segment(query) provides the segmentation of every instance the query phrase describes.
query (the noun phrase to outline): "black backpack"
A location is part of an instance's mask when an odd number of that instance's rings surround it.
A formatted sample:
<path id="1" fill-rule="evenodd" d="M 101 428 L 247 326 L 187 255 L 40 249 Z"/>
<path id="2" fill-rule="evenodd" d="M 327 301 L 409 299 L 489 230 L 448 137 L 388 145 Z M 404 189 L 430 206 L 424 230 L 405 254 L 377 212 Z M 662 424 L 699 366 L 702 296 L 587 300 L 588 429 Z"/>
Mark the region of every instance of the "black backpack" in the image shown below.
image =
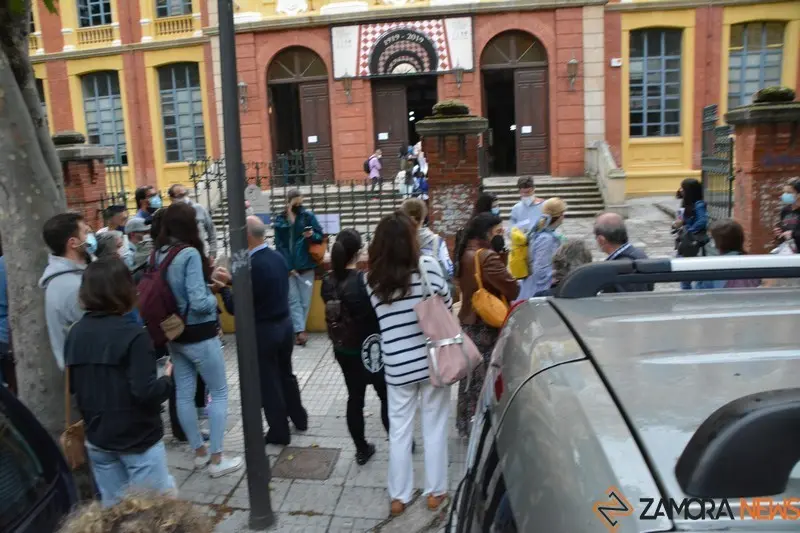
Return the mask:
<path id="1" fill-rule="evenodd" d="M 370 163 L 370 158 L 366 159 L 363 164 L 363 169 L 366 174 L 369 174 L 370 172 L 370 166 L 369 161 Z"/>
<path id="2" fill-rule="evenodd" d="M 341 293 L 342 285 L 348 281 L 339 282 L 331 275 L 330 282 L 334 283 L 336 298 L 327 301 L 325 305 L 325 317 L 328 335 L 333 345 L 334 349 L 353 349 L 360 348 L 361 344 L 361 326 L 357 324 L 346 305 L 341 299 Z"/>

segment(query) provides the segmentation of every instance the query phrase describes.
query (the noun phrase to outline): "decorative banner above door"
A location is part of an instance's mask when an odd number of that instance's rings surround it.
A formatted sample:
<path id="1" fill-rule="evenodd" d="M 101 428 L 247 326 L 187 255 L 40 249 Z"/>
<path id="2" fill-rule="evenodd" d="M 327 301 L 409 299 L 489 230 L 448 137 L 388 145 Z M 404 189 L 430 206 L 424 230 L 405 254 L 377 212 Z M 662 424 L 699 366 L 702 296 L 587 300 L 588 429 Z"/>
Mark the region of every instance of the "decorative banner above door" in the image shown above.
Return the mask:
<path id="1" fill-rule="evenodd" d="M 465 70 L 473 70 L 473 53 L 472 20 L 468 17 L 376 23 L 331 28 L 333 54 L 334 77 L 338 79 L 349 76 L 358 77 L 429 73 L 453 70 L 460 67 Z"/>

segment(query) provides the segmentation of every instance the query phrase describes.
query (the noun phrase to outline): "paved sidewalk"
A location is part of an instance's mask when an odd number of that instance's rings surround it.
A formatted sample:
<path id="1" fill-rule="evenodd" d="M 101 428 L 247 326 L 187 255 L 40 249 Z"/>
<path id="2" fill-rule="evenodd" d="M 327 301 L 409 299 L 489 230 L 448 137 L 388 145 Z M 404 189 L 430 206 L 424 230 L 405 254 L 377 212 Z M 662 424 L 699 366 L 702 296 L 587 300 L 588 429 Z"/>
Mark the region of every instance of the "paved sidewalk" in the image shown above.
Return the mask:
<path id="1" fill-rule="evenodd" d="M 373 390 L 368 392 L 365 410 L 367 438 L 377 446 L 376 454 L 367 465 L 359 466 L 354 461 L 355 450 L 346 428 L 345 415 L 347 395 L 340 369 L 334 358 L 326 335 L 313 334 L 307 347 L 296 349 L 293 358 L 296 375 L 300 383 L 304 404 L 309 414 L 309 430 L 302 434 L 293 433 L 291 446 L 301 447 L 338 448 L 340 453 L 330 478 L 323 481 L 282 479 L 274 478 L 270 485 L 273 509 L 277 512 L 277 532 L 333 533 L 364 532 L 379 526 L 389 515 L 389 502 L 386 490 L 388 463 L 388 441 L 379 417 L 379 402 Z M 248 490 L 244 471 L 212 480 L 206 472 L 193 472 L 189 448 L 167 437 L 169 466 L 179 485 L 181 497 L 206 506 L 220 521 L 217 531 L 223 533 L 247 531 Z M 230 390 L 228 429 L 225 440 L 225 451 L 242 454 L 244 450 L 235 341 L 231 335 L 226 340 L 225 354 Z M 466 443 L 457 437 L 453 423 L 451 427 L 450 454 L 450 483 L 454 491 L 463 472 Z M 418 424 L 416 435 L 418 448 L 414 457 L 416 486 L 420 487 L 424 479 L 422 439 Z M 282 448 L 268 445 L 267 452 L 273 465 Z M 387 533 L 390 528 L 380 528 Z"/>
<path id="2" fill-rule="evenodd" d="M 293 435 L 292 446 L 301 447 L 339 449 L 339 454 L 329 478 L 323 481 L 275 478 L 270 482 L 272 505 L 277 515 L 276 532 L 333 533 L 376 531 L 411 533 L 440 530 L 443 522 L 421 505 L 409 509 L 403 519 L 385 523 L 390 511 L 387 492 L 388 442 L 380 421 L 378 400 L 373 390 L 368 392 L 365 411 L 367 438 L 377 446 L 377 453 L 366 466 L 358 466 L 354 459 L 354 447 L 348 434 L 345 419 L 347 395 L 343 379 L 326 337 L 312 334 L 308 347 L 295 350 L 293 361 L 295 372 L 300 383 L 304 405 L 310 414 L 308 432 Z M 213 480 L 204 472 L 193 472 L 189 446 L 179 444 L 167 437 L 169 464 L 179 486 L 181 496 L 204 506 L 219 520 L 218 533 L 247 532 L 248 490 L 244 471 Z M 654 206 L 664 198 L 645 198 L 630 201 L 631 212 L 627 223 L 631 240 L 653 257 L 672 255 L 673 240 L 669 232 L 670 218 Z M 225 354 L 230 391 L 229 400 L 228 429 L 225 440 L 225 452 L 242 454 L 244 450 L 237 362 L 234 337 L 227 336 Z M 449 480 L 452 492 L 456 488 L 464 469 L 466 443 L 457 436 L 451 419 Z M 602 259 L 594 241 L 591 219 L 566 219 L 563 230 L 568 237 L 585 239 L 598 259 Z M 414 458 L 416 487 L 420 487 L 424 479 L 423 459 L 424 449 L 418 422 L 416 433 L 418 448 Z M 281 451 L 280 447 L 268 446 L 267 451 L 273 465 Z M 454 386 L 452 399 L 455 405 L 456 390 Z"/>

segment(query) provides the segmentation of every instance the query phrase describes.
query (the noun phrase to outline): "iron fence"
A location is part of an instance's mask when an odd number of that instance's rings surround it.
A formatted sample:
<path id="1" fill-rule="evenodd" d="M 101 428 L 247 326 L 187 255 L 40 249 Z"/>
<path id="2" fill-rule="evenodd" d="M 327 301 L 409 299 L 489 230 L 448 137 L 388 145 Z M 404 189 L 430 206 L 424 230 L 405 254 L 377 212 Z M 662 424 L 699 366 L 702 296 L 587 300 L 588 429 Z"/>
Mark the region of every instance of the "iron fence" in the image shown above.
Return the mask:
<path id="1" fill-rule="evenodd" d="M 368 180 L 316 184 L 312 179 L 286 179 L 291 173 L 274 176 L 275 165 L 256 162 L 246 162 L 244 172 L 248 187 L 247 194 L 252 213 L 260 217 L 271 227 L 276 217 L 285 212 L 289 191 L 296 189 L 303 195 L 306 208 L 314 212 L 325 234 L 329 236 L 329 246 L 333 243 L 340 230 L 344 228 L 353 228 L 360 232 L 366 243 L 371 241 L 376 226 L 382 217 L 395 211 L 405 199 L 413 194 L 389 180 L 373 184 Z M 218 249 L 228 255 L 230 250 L 228 202 L 224 159 L 207 159 L 193 162 L 190 166 L 190 178 L 196 200 L 208 208 L 217 229 Z M 274 246 L 274 234 L 270 228 L 267 241 Z"/>
<path id="2" fill-rule="evenodd" d="M 716 104 L 703 108 L 702 137 L 702 155 L 701 162 L 704 197 L 708 207 L 709 216 L 713 219 L 731 218 L 735 199 L 734 194 L 734 184 L 733 163 L 734 143 L 731 126 L 727 125 L 717 125 L 718 119 L 718 109 Z"/>
<path id="3" fill-rule="evenodd" d="M 107 205 L 112 205 L 116 204 L 126 206 L 129 210 L 132 207 L 128 205 L 128 201 L 132 199 L 125 187 L 125 180 L 122 165 L 111 163 L 106 165 L 105 169 L 106 177 L 106 201 L 112 202 Z"/>
<path id="4" fill-rule="evenodd" d="M 116 194 L 106 192 L 92 199 L 67 197 L 66 201 L 68 209 L 82 214 L 86 222 L 93 230 L 97 230 L 105 226 L 104 212 L 106 208 L 112 205 L 125 205 L 121 197 Z"/>

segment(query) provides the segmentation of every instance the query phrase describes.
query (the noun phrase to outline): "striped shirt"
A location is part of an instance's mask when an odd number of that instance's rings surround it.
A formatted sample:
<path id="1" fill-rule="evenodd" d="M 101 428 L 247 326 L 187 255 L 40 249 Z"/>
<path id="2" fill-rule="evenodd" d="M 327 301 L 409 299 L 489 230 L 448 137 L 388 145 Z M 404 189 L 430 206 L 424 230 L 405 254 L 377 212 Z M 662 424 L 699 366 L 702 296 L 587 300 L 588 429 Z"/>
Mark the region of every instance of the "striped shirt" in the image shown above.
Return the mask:
<path id="1" fill-rule="evenodd" d="M 414 306 L 422 301 L 423 291 L 420 275 L 415 272 L 412 276 L 409 294 L 388 304 L 378 300 L 371 287 L 366 287 L 379 322 L 386 384 L 394 386 L 404 386 L 429 379 L 426 344 L 426 339 L 419 325 Z M 436 259 L 424 255 L 421 261 L 434 292 L 440 295 L 449 309 L 452 308 L 452 301 L 447 284 Z"/>

